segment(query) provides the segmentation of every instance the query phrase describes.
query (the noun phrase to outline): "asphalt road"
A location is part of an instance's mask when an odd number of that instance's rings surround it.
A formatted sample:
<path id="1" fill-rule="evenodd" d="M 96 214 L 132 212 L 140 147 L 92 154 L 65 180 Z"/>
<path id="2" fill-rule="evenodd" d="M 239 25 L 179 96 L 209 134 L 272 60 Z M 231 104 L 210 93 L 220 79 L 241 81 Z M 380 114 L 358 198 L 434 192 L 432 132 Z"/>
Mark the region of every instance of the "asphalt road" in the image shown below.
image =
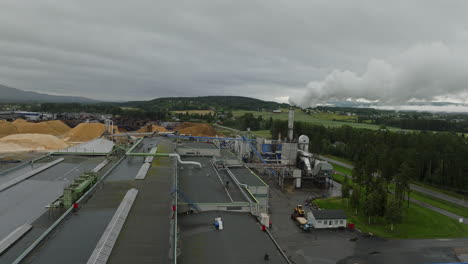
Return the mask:
<path id="1" fill-rule="evenodd" d="M 305 199 L 310 196 L 322 196 L 326 190 L 311 188 L 307 190 L 282 191 L 277 188 L 273 179 L 267 182 L 270 186 L 270 198 L 271 218 L 273 225 L 271 232 L 285 252 L 295 264 L 317 263 L 364 264 L 392 264 L 397 263 L 401 264 L 428 263 L 459 263 L 453 248 L 464 247 L 468 244 L 468 238 L 452 239 L 383 239 L 366 235 L 356 232 L 336 230 L 313 230 L 309 233 L 302 233 L 290 218 L 293 208 L 298 204 L 303 204 Z"/>
<path id="2" fill-rule="evenodd" d="M 468 208 L 468 201 L 460 199 L 437 192 L 431 190 L 417 185 L 411 184 L 409 189 L 416 191 L 435 197 L 449 202 L 463 206 L 467 208 Z M 351 165 L 329 158 L 320 155 L 319 158 L 324 160 L 330 162 L 337 164 L 346 168 L 353 169 L 354 167 L 355 166 Z M 339 174 L 350 177 L 348 175 L 342 173 L 339 173 Z"/>
<path id="3" fill-rule="evenodd" d="M 410 198 L 410 201 L 423 207 L 437 212 L 449 217 L 457 221 L 459 221 L 459 219 L 463 219 L 463 224 L 468 224 L 468 219 L 464 217 L 447 211 L 442 209 L 423 202 L 415 199 L 414 198 Z M 336 172 L 336 173 L 350 178 L 351 176 L 348 175 L 340 172 Z"/>
<path id="4" fill-rule="evenodd" d="M 431 190 L 417 185 L 411 184 L 410 186 L 411 190 L 417 191 L 443 200 L 448 201 L 461 206 L 468 208 L 468 201 L 459 199 L 451 196 L 446 195 L 442 193 L 436 192 Z"/>

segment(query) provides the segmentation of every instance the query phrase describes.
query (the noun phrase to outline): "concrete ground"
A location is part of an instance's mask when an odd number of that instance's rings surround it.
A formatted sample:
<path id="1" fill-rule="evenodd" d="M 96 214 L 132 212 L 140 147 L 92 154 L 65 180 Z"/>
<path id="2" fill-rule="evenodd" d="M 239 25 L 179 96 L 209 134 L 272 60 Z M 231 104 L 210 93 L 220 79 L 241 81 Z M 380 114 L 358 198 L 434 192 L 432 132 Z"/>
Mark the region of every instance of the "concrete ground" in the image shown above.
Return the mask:
<path id="1" fill-rule="evenodd" d="M 0 155 L 0 159 L 6 158 L 9 159 L 17 160 L 21 160 L 21 163 L 0 163 L 0 174 L 13 168 L 21 164 L 27 163 L 32 160 L 38 158 L 47 154 L 48 153 L 38 152 L 20 152 L 18 153 L 1 153 Z"/>
<path id="2" fill-rule="evenodd" d="M 190 165 L 178 166 L 179 185 L 179 189 L 190 202 L 199 203 L 229 203 L 231 201 L 224 188 L 224 186 L 219 179 L 210 163 L 211 157 L 187 157 L 183 159 L 202 163 L 204 167 L 200 168 Z"/>
<path id="3" fill-rule="evenodd" d="M 181 253 L 178 263 L 198 263 L 202 264 L 219 263 L 231 264 L 246 263 L 286 263 L 266 233 L 261 230 L 260 226 L 254 217 L 248 213 L 216 212 L 204 212 L 199 214 L 185 215 L 179 215 Z M 222 217 L 224 226 L 224 230 L 216 230 L 213 225 L 214 217 Z M 264 261 L 265 254 L 269 255 L 270 261 Z"/>
<path id="4" fill-rule="evenodd" d="M 2 173 L 0 173 L 0 184 L 6 183 L 7 182 L 15 178 L 23 175 L 46 164 L 49 163 L 58 158 L 54 157 L 56 158 L 45 158 L 32 164 L 27 164 L 21 167 L 15 169 L 9 168 L 12 170 Z"/>
<path id="5" fill-rule="evenodd" d="M 63 192 L 63 188 L 84 172 L 91 170 L 101 162 L 102 158 L 67 157 L 64 161 L 21 182 L 4 191 L 0 192 L 0 217 L 1 221 L 0 230 L 0 238 L 3 238 L 16 228 L 26 223 L 31 223 L 45 212 L 47 211 L 46 206 L 60 196 Z M 16 175 L 24 170 L 21 169 L 12 173 Z"/>
<path id="6" fill-rule="evenodd" d="M 169 238 L 170 236 L 170 223 L 172 215 L 171 204 L 172 206 L 172 196 L 171 192 L 173 188 L 174 168 L 172 162 L 169 158 L 157 158 L 159 166 L 155 166 L 155 161 L 144 180 L 139 180 L 135 181 L 135 186 L 139 191 L 130 213 L 120 234 L 109 259 L 108 263 L 168 263 L 170 248 Z M 160 142 L 158 148 L 169 144 L 166 142 Z"/>
<path id="7" fill-rule="evenodd" d="M 290 218 L 293 208 L 298 204 L 304 204 L 305 199 L 311 196 L 315 197 L 332 195 L 333 191 L 322 190 L 308 186 L 307 190 L 294 190 L 290 189 L 280 190 L 272 178 L 267 182 L 270 186 L 270 200 L 271 218 L 273 225 L 271 232 L 293 263 L 326 263 L 357 264 L 384 263 L 382 264 L 407 263 L 455 263 L 459 261 L 453 249 L 468 245 L 468 238 L 454 239 L 413 239 L 409 240 L 383 239 L 359 233 L 355 231 L 337 230 L 313 230 L 309 233 L 301 232 Z"/>
<path id="8" fill-rule="evenodd" d="M 118 181 L 114 182 L 107 182 L 103 185 L 102 189 L 95 193 L 91 199 L 86 203 L 81 206 L 83 206 L 79 211 L 62 222 L 44 242 L 29 255 L 23 263 L 56 263 L 79 264 L 86 263 L 119 204 L 128 190 L 133 187 L 129 182 L 123 181 Z"/>
<path id="9" fill-rule="evenodd" d="M 169 225 L 171 209 L 169 202 L 172 176 L 170 167 L 152 169 L 146 179 L 142 181 L 135 181 L 134 177 L 143 163 L 137 162 L 129 162 L 125 160 L 112 171 L 87 202 L 83 204 L 79 211 L 69 217 L 56 228 L 27 258 L 23 263 L 54 263 L 81 264 L 87 261 L 125 194 L 131 188 L 139 189 L 140 191 L 109 259 L 109 263 L 167 263 L 169 247 Z M 141 151 L 146 151 L 147 147 L 156 142 L 146 139 L 141 147 Z"/>

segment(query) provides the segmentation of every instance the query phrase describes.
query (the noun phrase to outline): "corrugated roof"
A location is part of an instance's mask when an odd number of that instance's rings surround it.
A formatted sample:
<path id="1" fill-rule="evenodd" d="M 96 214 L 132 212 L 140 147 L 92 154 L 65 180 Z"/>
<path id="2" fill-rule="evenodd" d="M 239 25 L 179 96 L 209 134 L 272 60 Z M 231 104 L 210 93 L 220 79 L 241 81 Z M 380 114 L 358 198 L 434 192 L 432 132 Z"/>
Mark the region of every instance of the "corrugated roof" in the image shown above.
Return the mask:
<path id="1" fill-rule="evenodd" d="M 343 210 L 337 209 L 333 209 L 335 210 L 329 209 L 331 210 L 312 210 L 312 214 L 314 215 L 315 219 L 345 219 L 347 218 L 345 213 Z"/>

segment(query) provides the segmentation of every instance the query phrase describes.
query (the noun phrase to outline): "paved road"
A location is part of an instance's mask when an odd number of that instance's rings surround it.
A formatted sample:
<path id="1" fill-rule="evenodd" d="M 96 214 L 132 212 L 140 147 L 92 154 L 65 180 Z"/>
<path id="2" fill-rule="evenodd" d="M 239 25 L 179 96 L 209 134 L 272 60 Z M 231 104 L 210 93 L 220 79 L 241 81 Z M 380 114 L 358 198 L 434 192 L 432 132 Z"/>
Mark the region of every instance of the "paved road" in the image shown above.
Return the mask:
<path id="1" fill-rule="evenodd" d="M 295 264 L 318 263 L 332 264 L 336 263 L 345 264 L 359 264 L 430 263 L 459 263 L 453 248 L 467 247 L 468 243 L 468 238 L 450 239 L 385 239 L 349 231 L 331 230 L 313 230 L 309 233 L 301 232 L 289 217 L 295 205 L 302 204 L 308 196 L 321 196 L 326 190 L 317 189 L 286 191 L 279 190 L 275 180 L 264 178 L 270 185 L 270 197 L 271 213 L 270 218 L 273 222 L 272 234 L 285 252 Z"/>
<path id="2" fill-rule="evenodd" d="M 463 223 L 468 225 L 468 219 L 459 215 L 457 215 L 453 213 L 447 211 L 431 205 L 412 198 L 410 198 L 410 201 L 423 207 L 437 212 L 447 216 L 455 220 L 459 221 L 460 217 L 461 218 L 463 219 Z M 350 178 L 352 177 L 348 175 L 340 172 L 335 172 L 338 174 L 342 175 L 346 177 Z"/>
<path id="3" fill-rule="evenodd" d="M 410 198 L 410 201 L 421 206 L 426 208 L 437 212 L 447 216 L 458 221 L 459 221 L 460 218 L 463 219 L 463 223 L 467 225 L 468 225 L 468 218 L 466 218 L 444 210 L 426 203 L 420 201 L 412 198 Z"/>
<path id="4" fill-rule="evenodd" d="M 437 198 L 468 208 L 468 201 L 460 199 L 437 192 L 431 190 L 417 185 L 411 184 L 410 186 L 411 190 L 417 191 Z M 329 158 L 319 155 L 319 158 L 324 160 L 330 162 L 337 164 L 346 168 L 352 169 L 355 167 L 354 166 Z M 339 174 L 347 176 L 347 175 L 340 173 Z"/>
<path id="5" fill-rule="evenodd" d="M 451 196 L 446 195 L 442 193 L 436 192 L 431 190 L 417 185 L 411 184 L 410 186 L 411 190 L 417 191 L 443 200 L 448 201 L 461 206 L 468 208 L 468 201 L 459 199 Z"/>

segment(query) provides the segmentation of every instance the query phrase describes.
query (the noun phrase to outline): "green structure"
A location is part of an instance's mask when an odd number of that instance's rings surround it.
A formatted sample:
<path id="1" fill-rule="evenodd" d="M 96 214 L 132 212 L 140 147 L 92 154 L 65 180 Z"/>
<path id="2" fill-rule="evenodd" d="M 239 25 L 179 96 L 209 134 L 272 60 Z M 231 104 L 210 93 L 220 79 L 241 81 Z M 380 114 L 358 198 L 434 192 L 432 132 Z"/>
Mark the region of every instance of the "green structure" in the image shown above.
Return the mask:
<path id="1" fill-rule="evenodd" d="M 99 177 L 97 173 L 93 172 L 87 172 L 77 178 L 72 184 L 65 188 L 62 199 L 63 205 L 65 208 L 69 208 L 76 201 L 88 190 L 98 181 Z"/>

